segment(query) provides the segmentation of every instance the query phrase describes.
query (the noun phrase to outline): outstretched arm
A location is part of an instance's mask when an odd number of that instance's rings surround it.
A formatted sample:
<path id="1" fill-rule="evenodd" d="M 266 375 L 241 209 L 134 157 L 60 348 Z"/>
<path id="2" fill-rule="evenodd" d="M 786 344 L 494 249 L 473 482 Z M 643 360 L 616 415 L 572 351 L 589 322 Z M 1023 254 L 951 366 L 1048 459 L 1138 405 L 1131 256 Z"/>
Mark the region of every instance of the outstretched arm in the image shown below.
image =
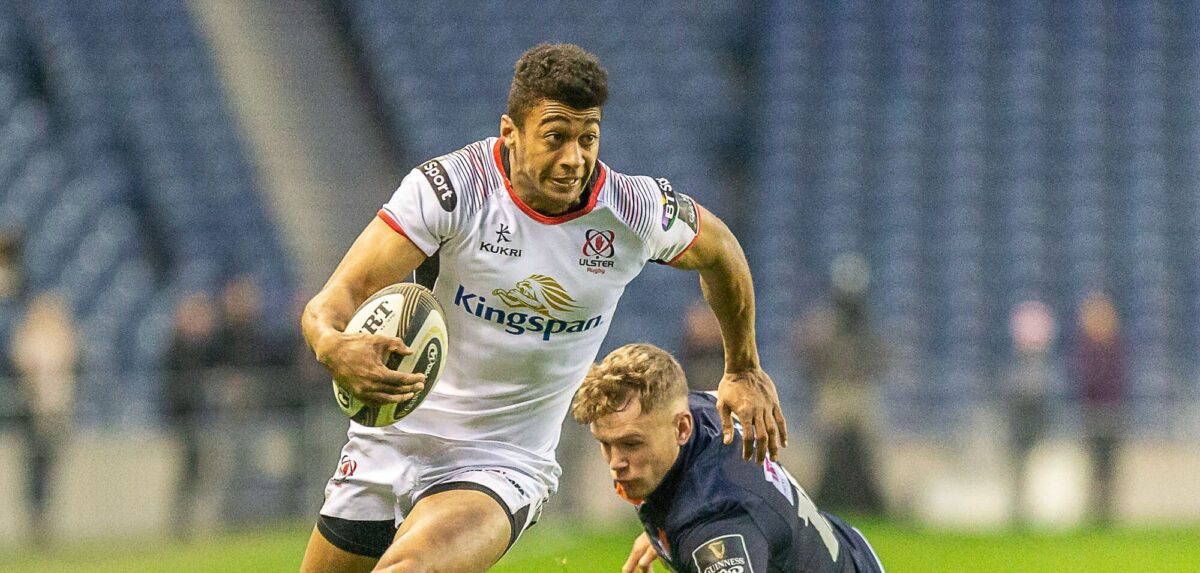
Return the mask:
<path id="1" fill-rule="evenodd" d="M 397 338 L 377 335 L 342 332 L 357 307 L 372 294 L 386 286 L 402 281 L 425 259 L 424 253 L 406 237 L 391 228 L 378 216 L 364 229 L 323 288 L 306 306 L 301 319 L 303 335 L 319 361 L 327 367 L 338 384 L 363 401 L 373 405 L 407 400 L 421 389 L 424 376 L 388 370 L 383 363 L 389 353 L 411 354 L 410 350 Z"/>
<path id="2" fill-rule="evenodd" d="M 694 244 L 671 265 L 677 268 L 699 270 L 703 295 L 720 322 L 725 356 L 725 373 L 718 387 L 718 410 L 721 414 L 726 445 L 732 442 L 734 430 L 731 414 L 737 415 L 743 426 L 743 455 L 747 460 L 754 456 L 760 464 L 769 452 L 772 459 L 777 458 L 780 445 L 786 447 L 787 431 L 773 381 L 761 368 L 755 340 L 755 310 L 753 285 L 748 263 L 737 239 L 723 222 L 710 212 L 697 205 L 702 223 Z"/>

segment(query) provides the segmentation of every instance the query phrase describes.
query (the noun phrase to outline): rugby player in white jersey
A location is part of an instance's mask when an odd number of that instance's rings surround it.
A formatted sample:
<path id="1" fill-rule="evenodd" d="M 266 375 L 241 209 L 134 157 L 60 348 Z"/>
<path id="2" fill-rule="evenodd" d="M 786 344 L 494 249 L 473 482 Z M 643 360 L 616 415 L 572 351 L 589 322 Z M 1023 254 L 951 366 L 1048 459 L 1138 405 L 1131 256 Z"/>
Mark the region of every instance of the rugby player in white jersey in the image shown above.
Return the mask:
<path id="1" fill-rule="evenodd" d="M 341 332 L 356 307 L 377 289 L 406 279 L 425 258 L 439 252 L 439 273 L 433 290 L 446 311 L 450 345 L 446 370 L 426 401 L 406 418 L 387 428 L 369 428 L 353 423 L 302 563 L 302 571 L 475 572 L 490 568 L 538 516 L 542 503 L 556 490 L 560 469 L 554 457 L 561 422 L 602 341 L 621 293 L 648 261 L 699 271 L 702 288 L 721 325 L 727 365 L 717 393 L 726 443 L 733 439 L 732 413 L 744 423 L 743 456 L 760 460 L 786 444 L 786 430 L 773 383 L 760 367 L 754 332 L 754 300 L 750 272 L 738 242 L 721 221 L 663 179 L 619 174 L 598 160 L 602 108 L 607 95 L 607 75 L 594 56 L 573 45 L 540 45 L 526 52 L 516 64 L 506 115 L 501 117 L 499 135 L 429 161 L 414 169 L 359 237 L 319 294 L 307 305 L 301 322 L 306 340 L 340 385 L 369 404 L 406 400 L 422 388 L 423 377 L 386 370 L 382 361 L 388 352 L 410 353 L 398 339 Z"/>

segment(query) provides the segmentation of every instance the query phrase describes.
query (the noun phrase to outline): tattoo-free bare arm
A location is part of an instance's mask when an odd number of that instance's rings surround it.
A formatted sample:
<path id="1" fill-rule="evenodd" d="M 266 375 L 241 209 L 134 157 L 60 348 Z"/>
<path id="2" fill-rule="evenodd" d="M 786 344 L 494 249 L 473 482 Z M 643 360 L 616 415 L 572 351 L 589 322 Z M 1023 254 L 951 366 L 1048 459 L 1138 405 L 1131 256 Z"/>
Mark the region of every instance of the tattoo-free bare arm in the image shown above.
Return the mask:
<path id="1" fill-rule="evenodd" d="M 776 459 L 780 445 L 786 446 L 787 430 L 773 381 L 761 368 L 755 339 L 755 303 L 752 278 L 745 256 L 737 239 L 723 222 L 703 207 L 697 206 L 700 212 L 701 228 L 694 244 L 678 259 L 672 263 L 673 267 L 699 271 L 703 295 L 719 320 L 725 354 L 725 374 L 718 388 L 718 409 L 722 416 L 726 443 L 730 443 L 733 435 L 731 414 L 736 414 L 743 424 L 743 454 L 748 460 L 753 454 L 760 463 L 768 453 Z"/>
<path id="2" fill-rule="evenodd" d="M 423 376 L 391 371 L 384 366 L 385 358 L 391 352 L 407 354 L 411 351 L 397 338 L 366 334 L 346 334 L 342 332 L 356 308 L 372 294 L 386 286 L 403 281 L 426 257 L 407 237 L 390 228 L 382 219 L 375 218 L 358 237 L 324 286 L 305 307 L 301 320 L 303 335 L 318 360 L 328 368 L 336 381 L 357 397 L 371 404 L 404 401 L 420 389 Z"/>

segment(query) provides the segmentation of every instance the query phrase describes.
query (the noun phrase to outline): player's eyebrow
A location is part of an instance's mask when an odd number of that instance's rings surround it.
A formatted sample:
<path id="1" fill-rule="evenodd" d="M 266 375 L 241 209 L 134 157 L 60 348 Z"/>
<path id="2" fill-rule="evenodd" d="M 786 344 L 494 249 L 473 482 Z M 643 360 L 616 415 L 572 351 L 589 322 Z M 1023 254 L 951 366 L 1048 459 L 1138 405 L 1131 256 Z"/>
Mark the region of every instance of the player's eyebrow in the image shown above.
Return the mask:
<path id="1" fill-rule="evenodd" d="M 642 434 L 637 431 L 633 431 L 613 436 L 607 436 L 601 440 L 603 443 L 610 444 L 633 439 L 642 439 Z"/>
<path id="2" fill-rule="evenodd" d="M 558 121 L 566 122 L 570 122 L 571 118 L 563 114 L 556 113 L 543 116 L 539 122 L 539 126 Z M 584 121 L 585 125 L 596 124 L 597 126 L 600 122 L 596 117 L 589 117 Z"/>

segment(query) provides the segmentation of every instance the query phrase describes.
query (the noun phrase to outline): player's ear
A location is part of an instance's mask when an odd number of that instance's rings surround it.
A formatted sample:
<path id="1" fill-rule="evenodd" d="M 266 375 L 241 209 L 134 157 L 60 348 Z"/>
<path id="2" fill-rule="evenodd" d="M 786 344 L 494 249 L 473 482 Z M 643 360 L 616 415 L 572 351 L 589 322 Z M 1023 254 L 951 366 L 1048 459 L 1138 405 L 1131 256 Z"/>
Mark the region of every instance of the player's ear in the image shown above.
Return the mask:
<path id="1" fill-rule="evenodd" d="M 511 142 L 516 135 L 517 127 L 513 119 L 508 114 L 503 114 L 500 121 L 500 135 L 506 140 Z"/>
<path id="2" fill-rule="evenodd" d="M 676 415 L 675 423 L 677 444 L 682 446 L 689 441 L 693 431 L 693 420 L 691 412 L 686 410 Z"/>

